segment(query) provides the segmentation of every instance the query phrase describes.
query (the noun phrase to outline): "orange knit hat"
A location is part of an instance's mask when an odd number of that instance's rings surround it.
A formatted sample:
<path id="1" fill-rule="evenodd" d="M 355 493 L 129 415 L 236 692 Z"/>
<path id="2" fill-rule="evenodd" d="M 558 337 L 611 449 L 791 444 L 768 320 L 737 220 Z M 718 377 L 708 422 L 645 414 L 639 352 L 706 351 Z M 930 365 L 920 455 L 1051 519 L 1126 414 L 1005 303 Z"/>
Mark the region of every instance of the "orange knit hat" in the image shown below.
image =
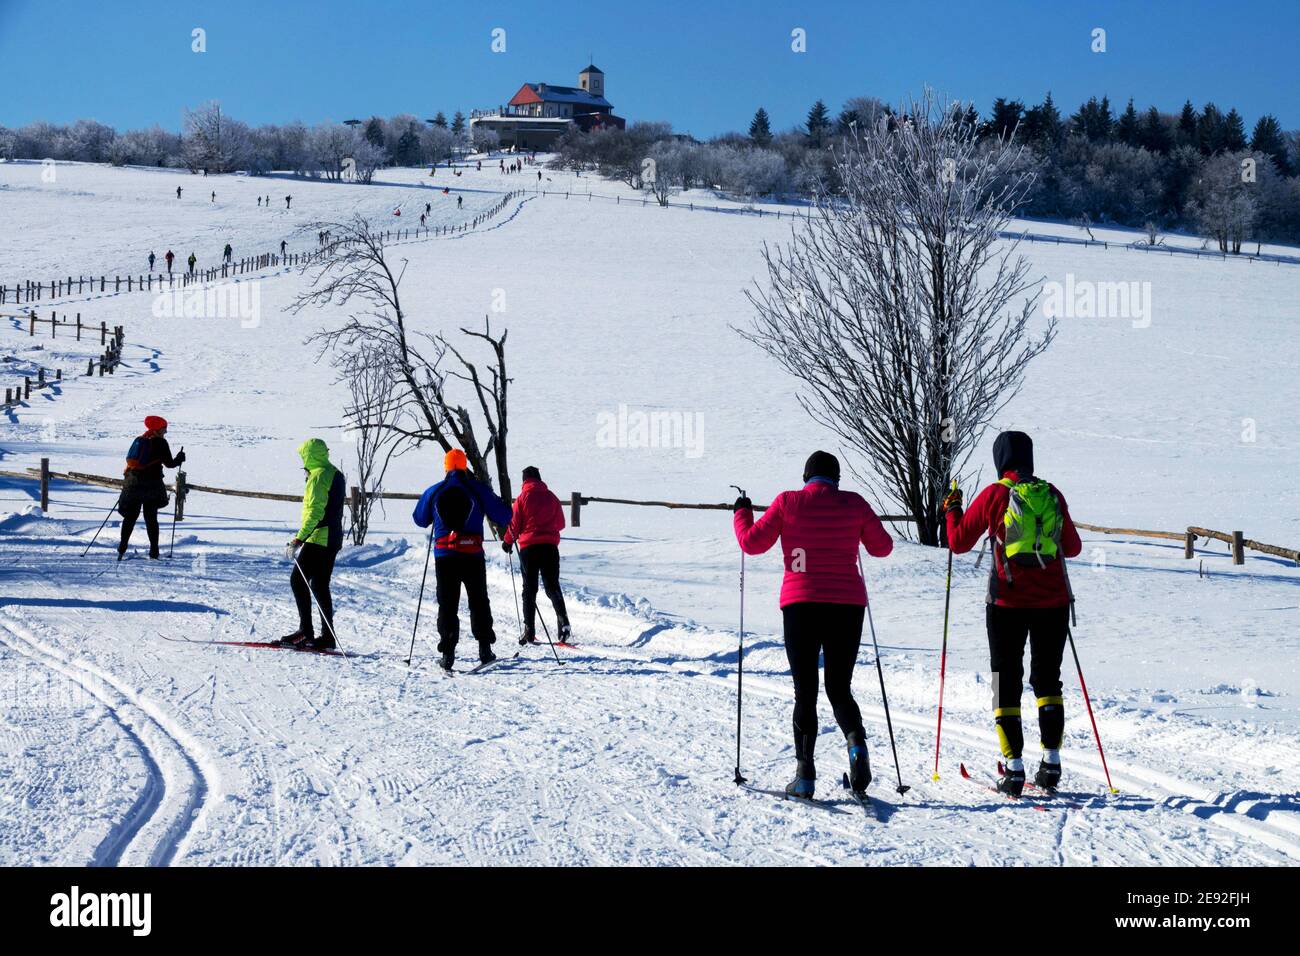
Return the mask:
<path id="1" fill-rule="evenodd" d="M 461 449 L 452 449 L 446 453 L 444 460 L 444 470 L 448 472 L 456 470 L 466 470 L 468 466 L 466 455 Z"/>

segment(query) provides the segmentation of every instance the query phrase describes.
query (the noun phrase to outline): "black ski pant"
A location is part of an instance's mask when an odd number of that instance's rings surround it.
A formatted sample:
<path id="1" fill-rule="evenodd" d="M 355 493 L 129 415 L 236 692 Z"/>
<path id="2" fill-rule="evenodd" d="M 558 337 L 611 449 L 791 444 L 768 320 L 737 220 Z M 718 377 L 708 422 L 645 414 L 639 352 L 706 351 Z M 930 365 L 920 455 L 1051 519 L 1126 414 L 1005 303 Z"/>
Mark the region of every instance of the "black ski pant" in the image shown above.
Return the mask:
<path id="1" fill-rule="evenodd" d="M 1067 635 L 1069 608 L 1065 606 L 1048 608 L 1018 608 L 987 605 L 986 618 L 994 693 L 993 708 L 1001 752 L 1008 759 L 1021 758 L 1024 745 L 1021 714 L 1024 651 L 1027 638 L 1030 646 L 1030 683 L 1036 696 L 1042 748 L 1059 750 L 1062 744 L 1064 725 L 1061 666 Z"/>
<path id="2" fill-rule="evenodd" d="M 540 575 L 542 585 L 555 611 L 558 626 L 568 625 L 566 606 L 559 582 L 560 557 L 557 545 L 541 543 L 525 547 L 519 550 L 521 574 L 523 579 L 522 600 L 525 634 L 533 635 L 535 627 L 536 599 Z"/>
<path id="3" fill-rule="evenodd" d="M 439 653 L 453 653 L 459 637 L 459 609 L 462 584 L 465 591 L 469 607 L 471 631 L 482 651 L 495 642 L 492 616 L 486 582 L 486 566 L 484 554 L 479 553 L 453 553 L 434 557 L 438 613 Z"/>
<path id="4" fill-rule="evenodd" d="M 322 637 L 334 635 L 334 621 L 330 582 L 338 550 L 307 542 L 299 549 L 296 560 L 297 565 L 292 571 L 291 585 L 299 616 L 299 631 L 306 635 L 314 635 L 312 620 L 312 595 L 320 609 Z"/>
<path id="5" fill-rule="evenodd" d="M 817 706 L 819 677 L 818 672 L 819 654 L 824 661 L 826 691 L 839 727 L 846 737 L 862 742 L 866 740 L 860 712 L 851 692 L 851 681 L 860 645 L 865 610 L 863 606 L 815 602 L 803 602 L 786 605 L 783 610 L 785 648 L 795 686 L 793 729 L 799 777 L 815 780 L 814 753 L 818 731 Z"/>
<path id="6" fill-rule="evenodd" d="M 147 535 L 150 545 L 150 556 L 158 557 L 159 551 L 159 535 L 158 506 L 152 503 L 128 500 L 124 496 L 118 510 L 122 517 L 120 542 L 118 551 L 125 553 L 136 522 L 143 510 Z"/>

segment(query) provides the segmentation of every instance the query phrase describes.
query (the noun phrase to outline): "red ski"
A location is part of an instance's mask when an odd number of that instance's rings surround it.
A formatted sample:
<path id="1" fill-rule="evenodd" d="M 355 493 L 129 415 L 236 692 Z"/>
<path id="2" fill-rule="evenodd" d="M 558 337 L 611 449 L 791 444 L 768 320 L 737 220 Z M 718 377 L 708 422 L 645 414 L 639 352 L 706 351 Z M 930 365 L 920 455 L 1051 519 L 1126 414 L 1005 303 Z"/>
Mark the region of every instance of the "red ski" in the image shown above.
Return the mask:
<path id="1" fill-rule="evenodd" d="M 960 773 L 962 777 L 979 787 L 1013 802 L 1019 802 L 1023 801 L 1029 806 L 1040 811 L 1047 812 L 1047 808 L 1041 804 L 1035 803 L 1022 797 L 1015 797 L 1001 792 L 991 785 L 977 779 L 971 775 L 963 763 L 960 763 Z"/>
<path id="2" fill-rule="evenodd" d="M 344 652 L 338 649 L 315 649 L 283 644 L 277 641 L 242 641 L 220 640 L 194 640 L 186 638 L 173 638 L 160 634 L 165 640 L 190 644 L 272 649 L 286 650 L 330 656 L 349 656 Z"/>

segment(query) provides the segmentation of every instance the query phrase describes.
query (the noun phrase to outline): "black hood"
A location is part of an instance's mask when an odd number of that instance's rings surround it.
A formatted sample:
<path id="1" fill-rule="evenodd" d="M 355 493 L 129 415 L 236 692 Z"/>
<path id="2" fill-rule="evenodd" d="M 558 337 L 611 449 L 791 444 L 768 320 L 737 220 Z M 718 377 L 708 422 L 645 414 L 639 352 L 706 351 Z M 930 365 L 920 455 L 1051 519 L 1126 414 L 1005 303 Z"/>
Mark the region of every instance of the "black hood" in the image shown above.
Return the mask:
<path id="1" fill-rule="evenodd" d="M 993 457 L 996 471 L 999 478 L 1009 471 L 1014 471 L 1023 476 L 1034 475 L 1033 441 L 1027 434 L 1019 431 L 1007 431 L 999 434 L 993 446 Z"/>
<path id="2" fill-rule="evenodd" d="M 806 463 L 803 476 L 805 483 L 814 477 L 826 478 L 838 483 L 840 476 L 840 465 L 837 458 L 833 455 L 824 451 L 818 450 L 811 455 Z"/>

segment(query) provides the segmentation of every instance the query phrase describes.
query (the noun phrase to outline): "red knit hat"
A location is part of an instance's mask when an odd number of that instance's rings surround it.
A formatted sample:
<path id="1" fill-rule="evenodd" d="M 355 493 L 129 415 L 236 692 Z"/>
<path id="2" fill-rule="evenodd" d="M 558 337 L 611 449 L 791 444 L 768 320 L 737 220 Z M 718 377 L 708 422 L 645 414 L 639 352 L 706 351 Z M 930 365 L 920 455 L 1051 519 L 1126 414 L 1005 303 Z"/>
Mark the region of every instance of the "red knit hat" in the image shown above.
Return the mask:
<path id="1" fill-rule="evenodd" d="M 166 420 L 160 416 L 150 415 L 145 418 L 144 423 L 145 428 L 149 431 L 157 432 L 167 428 L 168 424 Z"/>
<path id="2" fill-rule="evenodd" d="M 449 472 L 455 470 L 466 470 L 468 466 L 466 455 L 461 449 L 452 449 L 446 453 L 444 460 L 444 471 Z"/>

